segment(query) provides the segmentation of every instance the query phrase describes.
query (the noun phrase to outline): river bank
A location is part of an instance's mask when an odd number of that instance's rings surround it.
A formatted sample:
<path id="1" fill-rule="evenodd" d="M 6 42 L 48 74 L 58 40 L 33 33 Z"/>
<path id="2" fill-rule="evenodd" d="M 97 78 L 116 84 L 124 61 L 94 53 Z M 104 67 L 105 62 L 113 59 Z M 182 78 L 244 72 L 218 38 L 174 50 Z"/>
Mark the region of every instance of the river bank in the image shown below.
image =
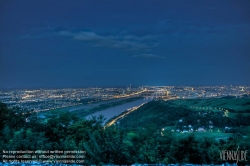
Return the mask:
<path id="1" fill-rule="evenodd" d="M 87 116 L 86 115 L 86 119 L 90 119 L 93 116 L 98 116 L 103 115 L 105 119 L 106 118 L 105 122 L 110 119 L 113 118 L 113 117 L 118 115 L 125 111 L 134 107 L 136 107 L 144 103 L 146 103 L 152 100 L 153 99 L 147 99 L 143 98 L 145 99 L 141 99 L 131 102 L 127 103 L 117 106 L 111 108 L 105 109 L 101 111 L 96 112 Z"/>
<path id="2" fill-rule="evenodd" d="M 97 103 L 89 104 L 85 104 L 63 108 L 59 108 L 54 110 L 51 110 L 44 112 L 39 113 L 39 117 L 44 118 L 46 117 L 45 114 L 54 113 L 66 112 L 70 112 L 75 115 L 81 118 L 85 118 L 86 116 L 94 114 L 95 112 L 99 112 L 103 110 L 110 109 L 114 108 L 115 107 L 143 99 L 142 97 L 134 97 L 130 98 L 126 98 L 116 99 L 105 101 L 101 101 Z"/>

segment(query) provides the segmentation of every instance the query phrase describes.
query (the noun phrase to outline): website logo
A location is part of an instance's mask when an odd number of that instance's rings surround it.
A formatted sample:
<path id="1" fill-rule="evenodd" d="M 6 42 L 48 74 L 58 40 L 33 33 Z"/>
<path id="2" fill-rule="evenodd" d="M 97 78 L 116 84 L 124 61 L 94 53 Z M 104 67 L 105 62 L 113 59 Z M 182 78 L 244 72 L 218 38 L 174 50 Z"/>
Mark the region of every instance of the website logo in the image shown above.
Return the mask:
<path id="1" fill-rule="evenodd" d="M 239 146 L 236 151 L 225 150 L 221 150 L 220 152 L 220 156 L 221 160 L 226 161 L 236 161 L 236 165 L 239 161 L 248 161 L 246 157 L 247 151 L 248 150 L 243 151 L 239 151 Z"/>

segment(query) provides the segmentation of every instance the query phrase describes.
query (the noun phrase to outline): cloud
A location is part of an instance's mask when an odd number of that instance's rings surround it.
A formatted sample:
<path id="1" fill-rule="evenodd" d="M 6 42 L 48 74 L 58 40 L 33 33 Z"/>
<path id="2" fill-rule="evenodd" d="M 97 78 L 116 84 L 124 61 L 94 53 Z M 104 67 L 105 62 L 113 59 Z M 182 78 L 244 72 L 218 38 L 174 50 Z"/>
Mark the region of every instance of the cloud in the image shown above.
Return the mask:
<path id="1" fill-rule="evenodd" d="M 146 54 L 140 54 L 132 56 L 133 57 L 137 57 L 150 58 L 158 58 L 163 59 L 166 57 L 162 56 L 161 56 L 153 54 L 149 54 L 145 53 Z"/>
<path id="2" fill-rule="evenodd" d="M 154 47 L 158 46 L 157 45 L 156 43 L 152 41 L 153 37 L 149 35 L 144 36 L 140 37 L 131 35 L 117 35 L 109 36 L 99 35 L 94 32 L 83 31 L 79 32 L 63 31 L 59 31 L 57 34 L 61 36 L 70 37 L 76 40 L 79 40 L 87 42 L 93 46 L 100 47 L 107 47 L 121 49 L 128 49 L 135 50 L 148 49 Z"/>

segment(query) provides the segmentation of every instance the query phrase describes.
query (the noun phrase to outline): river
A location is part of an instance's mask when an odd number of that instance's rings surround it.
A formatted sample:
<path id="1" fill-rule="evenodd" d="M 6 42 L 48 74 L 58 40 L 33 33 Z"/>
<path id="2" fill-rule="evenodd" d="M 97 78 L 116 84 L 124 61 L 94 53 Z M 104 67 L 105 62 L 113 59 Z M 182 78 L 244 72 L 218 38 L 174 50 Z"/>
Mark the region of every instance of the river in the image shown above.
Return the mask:
<path id="1" fill-rule="evenodd" d="M 120 114 L 124 111 L 130 108 L 138 106 L 144 103 L 146 103 L 152 100 L 153 99 L 147 99 L 143 98 L 145 99 L 140 99 L 135 101 L 124 104 L 110 108 L 100 111 L 94 113 L 87 116 L 86 115 L 86 119 L 90 119 L 92 116 L 96 116 L 103 115 L 106 119 L 105 121 L 109 120 L 111 118 Z"/>
<path id="2" fill-rule="evenodd" d="M 90 119 L 93 116 L 105 115 L 104 116 L 106 119 L 107 120 L 113 117 L 114 116 L 118 115 L 122 112 L 130 108 L 141 105 L 143 103 L 151 101 L 153 99 L 140 99 L 135 101 L 127 103 L 121 105 L 106 109 L 96 112 L 87 116 L 86 119 Z M 71 112 L 83 109 L 89 108 L 93 108 L 102 104 L 104 104 L 116 102 L 126 99 L 129 99 L 127 98 L 119 98 L 121 99 L 116 99 L 105 101 L 103 101 L 96 103 L 85 105 L 83 104 L 75 106 L 71 106 L 66 108 L 60 108 L 63 110 L 67 110 L 70 112 Z M 44 118 L 47 116 L 43 115 L 47 112 L 40 112 L 39 115 L 39 117 Z"/>

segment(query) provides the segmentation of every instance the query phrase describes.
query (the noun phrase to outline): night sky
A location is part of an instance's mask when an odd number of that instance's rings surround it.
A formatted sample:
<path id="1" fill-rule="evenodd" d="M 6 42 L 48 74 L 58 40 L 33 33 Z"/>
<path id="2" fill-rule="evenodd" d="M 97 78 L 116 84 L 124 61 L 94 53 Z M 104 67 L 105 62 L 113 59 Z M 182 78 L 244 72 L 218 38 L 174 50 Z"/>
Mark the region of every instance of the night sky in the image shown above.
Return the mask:
<path id="1" fill-rule="evenodd" d="M 0 0 L 0 41 L 1 45 L 0 54 L 0 88 L 33 88 L 56 87 L 116 86 L 159 85 L 250 85 L 250 1 L 237 0 L 231 1 L 213 0 L 181 1 L 115 0 L 111 1 L 79 0 Z"/>

